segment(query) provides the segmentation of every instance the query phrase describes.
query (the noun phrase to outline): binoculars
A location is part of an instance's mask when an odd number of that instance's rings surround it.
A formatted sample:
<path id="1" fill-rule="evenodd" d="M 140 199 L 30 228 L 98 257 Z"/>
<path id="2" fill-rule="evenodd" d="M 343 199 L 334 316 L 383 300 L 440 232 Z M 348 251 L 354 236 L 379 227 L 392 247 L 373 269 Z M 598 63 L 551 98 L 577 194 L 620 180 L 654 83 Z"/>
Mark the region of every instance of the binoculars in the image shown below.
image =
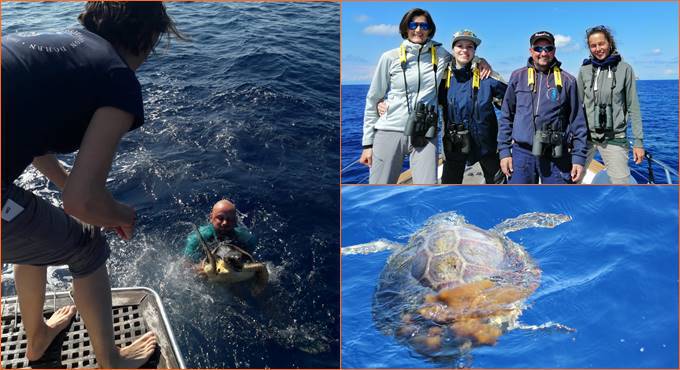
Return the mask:
<path id="1" fill-rule="evenodd" d="M 595 133 L 604 133 L 605 131 L 609 131 L 613 130 L 613 124 L 610 124 L 607 118 L 607 114 L 608 106 L 607 104 L 598 104 L 598 119 L 595 126 Z"/>
<path id="2" fill-rule="evenodd" d="M 448 128 L 447 133 L 449 141 L 445 140 L 444 143 L 446 152 L 456 152 L 458 151 L 463 154 L 469 154 L 471 146 L 470 144 L 471 140 L 469 131 L 464 124 L 451 124 Z"/>
<path id="3" fill-rule="evenodd" d="M 551 147 L 551 153 L 552 158 L 561 158 L 563 153 L 563 145 L 564 133 L 550 129 L 548 130 L 537 130 L 534 136 L 532 146 L 532 154 L 535 156 L 542 156 L 545 148 Z"/>
<path id="4" fill-rule="evenodd" d="M 436 136 L 436 130 L 438 122 L 438 115 L 436 106 L 426 104 L 418 102 L 415 109 L 409 116 L 404 132 L 406 136 L 418 137 L 433 138 Z"/>

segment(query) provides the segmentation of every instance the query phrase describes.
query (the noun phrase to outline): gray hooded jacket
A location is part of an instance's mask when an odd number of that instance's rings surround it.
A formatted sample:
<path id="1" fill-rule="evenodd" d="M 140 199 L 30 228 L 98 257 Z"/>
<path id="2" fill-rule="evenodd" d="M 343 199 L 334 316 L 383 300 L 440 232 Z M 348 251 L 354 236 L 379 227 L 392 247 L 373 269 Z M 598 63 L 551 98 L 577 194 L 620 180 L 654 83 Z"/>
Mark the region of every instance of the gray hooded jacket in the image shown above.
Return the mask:
<path id="1" fill-rule="evenodd" d="M 596 67 L 590 64 L 583 65 L 580 69 L 577 81 L 579 95 L 584 105 L 587 123 L 591 138 L 598 140 L 606 139 L 626 139 L 626 132 L 629 119 L 632 120 L 633 147 L 643 148 L 643 133 L 639 101 L 636 86 L 635 76 L 632 67 L 624 61 L 619 61 L 616 68 Z M 607 110 L 608 125 L 613 128 L 613 132 L 597 133 L 595 127 L 599 119 L 599 103 L 610 105 Z M 613 95 L 611 87 L 615 80 Z"/>
<path id="2" fill-rule="evenodd" d="M 408 118 L 408 109 L 405 91 L 404 76 L 400 61 L 400 48 L 396 48 L 386 52 L 381 56 L 374 74 L 366 99 L 362 146 L 372 146 L 376 130 L 398 131 L 403 132 Z M 406 69 L 406 78 L 411 109 L 415 107 L 416 102 L 423 102 L 430 105 L 437 105 L 436 92 L 452 56 L 440 44 L 431 40 L 422 45 L 405 40 L 401 44 L 405 46 L 407 60 Z M 384 99 L 388 105 L 387 113 L 380 118 L 377 109 L 378 102 Z M 436 46 L 437 67 L 436 76 L 433 68 L 430 48 Z"/>

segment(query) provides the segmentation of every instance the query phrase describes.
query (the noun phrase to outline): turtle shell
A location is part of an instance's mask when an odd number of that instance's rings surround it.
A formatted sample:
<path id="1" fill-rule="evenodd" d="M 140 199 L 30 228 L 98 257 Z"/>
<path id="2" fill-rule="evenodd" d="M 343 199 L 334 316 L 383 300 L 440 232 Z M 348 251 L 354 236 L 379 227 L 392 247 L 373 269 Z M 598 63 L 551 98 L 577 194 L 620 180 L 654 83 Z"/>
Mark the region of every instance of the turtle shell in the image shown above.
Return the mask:
<path id="1" fill-rule="evenodd" d="M 411 242 L 410 247 L 414 249 L 414 254 L 411 264 L 411 274 L 420 283 L 437 291 L 447 287 L 452 287 L 497 274 L 503 274 L 502 264 L 505 254 L 502 239 L 472 225 L 462 225 L 440 230 L 429 234 L 419 233 Z"/>
<path id="2" fill-rule="evenodd" d="M 386 334 L 395 336 L 420 352 L 432 356 L 444 356 L 457 355 L 474 345 L 491 344 L 515 321 L 521 312 L 524 299 L 537 288 L 540 278 L 540 271 L 522 247 L 501 234 L 484 230 L 464 222 L 462 218 L 453 219 L 438 218 L 429 222 L 411 237 L 408 244 L 390 256 L 378 282 L 373 303 L 373 316 L 377 327 Z"/>

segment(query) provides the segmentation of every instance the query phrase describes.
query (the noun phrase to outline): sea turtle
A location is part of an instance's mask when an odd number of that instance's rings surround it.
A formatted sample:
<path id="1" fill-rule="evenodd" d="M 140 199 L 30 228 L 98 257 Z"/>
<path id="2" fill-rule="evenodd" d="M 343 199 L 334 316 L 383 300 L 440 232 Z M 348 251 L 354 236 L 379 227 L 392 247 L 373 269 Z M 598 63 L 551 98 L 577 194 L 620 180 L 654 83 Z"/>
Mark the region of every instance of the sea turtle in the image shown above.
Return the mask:
<path id="1" fill-rule="evenodd" d="M 197 227 L 194 223 L 194 229 L 198 236 L 202 248 L 206 256 L 202 261 L 203 270 L 210 281 L 216 281 L 228 283 L 236 283 L 256 278 L 256 283 L 259 288 L 255 291 L 260 291 L 268 281 L 268 273 L 265 264 L 255 261 L 254 257 L 248 252 L 229 242 L 217 242 L 211 247 L 203 238 Z"/>
<path id="2" fill-rule="evenodd" d="M 488 231 L 467 223 L 463 216 L 450 212 L 431 217 L 422 228 L 412 235 L 407 245 L 380 241 L 342 249 L 344 254 L 370 253 L 390 249 L 394 250 L 381 274 L 375 291 L 372 312 L 376 326 L 386 335 L 394 336 L 420 353 L 434 357 L 458 356 L 467 353 L 472 346 L 493 345 L 504 331 L 516 328 L 525 300 L 539 285 L 541 271 L 523 248 L 506 237 L 507 233 L 530 227 L 552 228 L 572 219 L 565 215 L 542 213 L 528 213 L 502 222 Z M 550 323 L 537 328 L 553 327 L 570 329 L 563 325 Z"/>

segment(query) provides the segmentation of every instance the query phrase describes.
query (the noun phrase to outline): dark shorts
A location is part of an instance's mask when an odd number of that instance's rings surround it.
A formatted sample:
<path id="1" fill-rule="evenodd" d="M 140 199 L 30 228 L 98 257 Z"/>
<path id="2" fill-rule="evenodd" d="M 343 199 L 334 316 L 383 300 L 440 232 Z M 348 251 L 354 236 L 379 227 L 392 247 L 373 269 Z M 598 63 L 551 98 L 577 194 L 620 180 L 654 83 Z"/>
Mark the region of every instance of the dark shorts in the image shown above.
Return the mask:
<path id="1" fill-rule="evenodd" d="M 65 213 L 63 209 L 53 206 L 48 202 L 30 192 L 13 185 L 2 185 L 3 218 L 2 223 L 2 263 L 7 263 L 40 266 L 68 265 L 73 277 L 84 277 L 94 272 L 105 264 L 110 252 L 107 242 L 102 235 L 99 227 L 83 223 Z M 6 221 L 6 216 L 7 204 L 22 207 L 23 211 L 15 215 L 10 221 Z"/>

